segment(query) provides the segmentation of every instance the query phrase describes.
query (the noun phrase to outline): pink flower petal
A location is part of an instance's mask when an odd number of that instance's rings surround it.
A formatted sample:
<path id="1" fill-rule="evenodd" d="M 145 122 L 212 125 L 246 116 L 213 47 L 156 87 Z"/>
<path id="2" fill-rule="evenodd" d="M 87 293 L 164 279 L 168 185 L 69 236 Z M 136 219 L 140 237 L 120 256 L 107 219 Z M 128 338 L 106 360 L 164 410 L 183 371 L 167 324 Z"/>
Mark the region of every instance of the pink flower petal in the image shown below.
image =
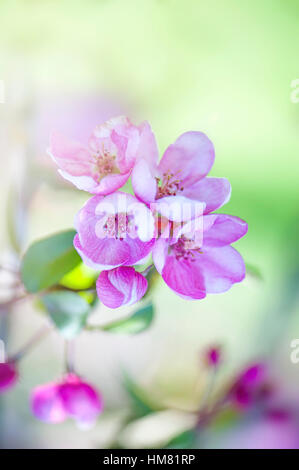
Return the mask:
<path id="1" fill-rule="evenodd" d="M 16 383 L 18 379 L 18 372 L 16 367 L 14 363 L 12 362 L 6 362 L 4 363 L 0 363 L 0 394 L 4 392 L 13 387 Z"/>
<path id="2" fill-rule="evenodd" d="M 147 289 L 147 282 L 146 278 L 132 267 L 121 267 L 108 271 L 102 271 L 97 281 L 97 292 L 99 297 L 103 304 L 111 308 L 117 308 L 123 305 L 130 305 L 135 303 L 143 297 Z"/>
<path id="3" fill-rule="evenodd" d="M 132 172 L 132 178 L 131 176 L 132 185 L 135 195 L 142 201 L 149 204 L 155 200 L 157 189 L 157 183 L 155 178 L 148 164 L 145 160 L 140 159 L 135 165 Z"/>
<path id="4" fill-rule="evenodd" d="M 78 234 L 73 241 L 75 247 L 86 264 L 97 269 L 109 269 L 123 265 L 132 265 L 139 261 L 149 254 L 155 241 L 153 238 L 146 241 L 147 235 L 153 237 L 154 231 L 154 221 L 151 212 L 145 205 L 141 203 L 134 197 L 125 193 L 118 192 L 105 197 L 101 196 L 95 196 L 88 201 L 79 212 L 76 217 L 75 224 Z M 145 225 L 148 225 L 148 230 L 145 230 Z M 122 230 L 121 235 L 117 230 Z"/>
<path id="5" fill-rule="evenodd" d="M 152 173 L 156 172 L 159 158 L 159 152 L 154 134 L 148 122 L 144 121 L 139 127 L 140 131 L 140 140 L 137 155 L 138 161 L 142 160 L 146 162 L 151 172 Z"/>
<path id="6" fill-rule="evenodd" d="M 206 250 L 198 256 L 197 260 L 194 264 L 198 265 L 203 276 L 207 294 L 208 293 L 221 293 L 227 291 L 234 283 L 241 282 L 245 276 L 245 265 L 242 257 L 235 249 L 230 246 L 226 246 L 218 248 L 213 248 Z"/>
<path id="7" fill-rule="evenodd" d="M 207 231 L 203 232 L 203 245 L 210 247 L 219 247 L 223 246 L 228 245 L 236 241 L 242 237 L 247 233 L 248 227 L 247 223 L 241 219 L 237 217 L 224 214 L 218 214 L 212 215 L 213 214 L 204 216 L 204 220 L 212 223 Z"/>
<path id="8" fill-rule="evenodd" d="M 216 210 L 228 202 L 230 198 L 231 192 L 231 186 L 229 182 L 226 178 L 217 178 L 205 177 L 188 187 L 183 191 L 183 195 L 188 198 L 203 202 L 207 205 L 204 212 L 206 214 Z"/>
<path id="9" fill-rule="evenodd" d="M 54 382 L 43 385 L 37 387 L 33 389 L 31 396 L 31 408 L 33 413 L 35 417 L 42 421 L 53 423 L 58 423 L 64 421 L 67 415 L 63 404 L 59 395 L 59 384 Z"/>
<path id="10" fill-rule="evenodd" d="M 59 388 L 59 396 L 65 410 L 68 415 L 83 424 L 93 424 L 103 407 L 102 399 L 94 387 L 83 381 L 73 374 L 69 374 L 66 378 L 64 383 L 61 384 Z"/>
<path id="11" fill-rule="evenodd" d="M 91 174 L 91 157 L 89 151 L 79 143 L 68 139 L 58 132 L 53 132 L 50 138 L 50 146 L 49 151 L 50 155 L 62 170 L 73 176 L 83 176 L 81 175 L 90 176 Z"/>
<path id="12" fill-rule="evenodd" d="M 79 189 L 82 190 L 92 193 L 96 192 L 97 185 L 93 178 L 90 176 L 84 176 L 86 175 L 78 176 L 74 176 L 63 170 L 58 170 L 58 173 L 66 180 L 70 182 Z"/>
<path id="13" fill-rule="evenodd" d="M 192 200 L 180 195 L 174 196 L 167 196 L 159 199 L 150 205 L 151 209 L 154 213 L 160 213 L 164 217 L 171 221 L 178 222 L 186 221 L 192 219 L 197 218 L 203 214 L 205 208 L 205 204 L 201 202 Z"/>
<path id="14" fill-rule="evenodd" d="M 128 261 L 128 265 L 131 259 L 127 244 L 122 241 L 108 238 L 106 239 L 99 239 L 97 238 L 83 247 L 80 242 L 79 235 L 76 235 L 74 239 L 74 246 L 85 264 L 95 270 L 111 269 L 124 264 Z"/>
<path id="15" fill-rule="evenodd" d="M 157 270 L 161 275 L 166 261 L 168 253 L 168 249 L 169 245 L 168 240 L 163 238 L 159 238 L 156 242 L 153 248 L 152 257 L 153 257 L 153 261 Z"/>
<path id="16" fill-rule="evenodd" d="M 168 286 L 179 295 L 186 299 L 192 300 L 195 299 L 201 299 L 206 296 L 206 292 L 203 275 L 198 264 L 189 260 L 177 260 L 175 256 L 171 255 L 167 257 L 162 273 L 162 277 Z"/>
<path id="17" fill-rule="evenodd" d="M 92 194 L 107 195 L 112 193 L 123 186 L 127 181 L 130 176 L 131 172 L 131 171 L 126 172 L 128 173 L 120 174 L 114 174 L 108 175 L 103 177 L 97 185 L 91 190 L 90 191 Z"/>
<path id="18" fill-rule="evenodd" d="M 185 189 L 193 184 L 208 174 L 214 162 L 214 148 L 212 143 L 205 134 L 198 132 L 186 132 L 179 137 L 175 142 L 167 148 L 159 164 L 159 168 L 160 174 L 167 173 L 165 174 L 173 173 L 177 179 L 178 178 L 181 184 Z"/>

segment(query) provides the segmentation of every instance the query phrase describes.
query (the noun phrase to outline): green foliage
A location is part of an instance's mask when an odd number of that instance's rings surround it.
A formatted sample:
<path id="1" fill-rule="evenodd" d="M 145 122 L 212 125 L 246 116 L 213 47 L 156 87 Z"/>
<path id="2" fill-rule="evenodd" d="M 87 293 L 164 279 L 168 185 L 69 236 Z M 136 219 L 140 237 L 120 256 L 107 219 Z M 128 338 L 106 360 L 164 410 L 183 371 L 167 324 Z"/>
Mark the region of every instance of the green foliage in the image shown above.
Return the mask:
<path id="1" fill-rule="evenodd" d="M 35 293 L 54 285 L 62 279 L 67 273 L 75 268 L 81 261 L 80 257 L 73 246 L 73 239 L 76 233 L 73 229 L 65 232 L 58 233 L 36 242 L 31 245 L 23 257 L 21 268 L 21 276 L 25 287 L 30 293 Z"/>
<path id="2" fill-rule="evenodd" d="M 192 429 L 193 430 L 188 430 L 183 432 L 171 439 L 165 447 L 167 449 L 189 449 L 193 448 L 195 442 L 196 436 L 196 431 Z"/>
<path id="3" fill-rule="evenodd" d="M 251 276 L 259 280 L 263 280 L 263 276 L 259 268 L 256 266 L 249 263 L 246 263 L 246 273 Z"/>
<path id="4" fill-rule="evenodd" d="M 82 263 L 81 263 L 74 268 L 74 269 L 69 272 L 60 280 L 59 284 L 65 287 L 72 289 L 79 290 L 88 289 L 95 286 L 95 282 L 97 277 L 98 277 L 98 273 L 93 270 Z"/>
<path id="5" fill-rule="evenodd" d="M 111 332 L 115 333 L 128 334 L 137 334 L 142 332 L 147 329 L 151 325 L 154 315 L 154 307 L 151 303 L 137 310 L 131 317 L 122 319 L 109 324 L 102 327 L 102 330 Z"/>
<path id="6" fill-rule="evenodd" d="M 85 325 L 87 320 L 88 315 L 91 311 L 91 307 L 87 300 L 80 295 L 79 293 L 67 291 L 54 291 L 41 296 L 41 302 L 49 314 L 53 322 L 62 335 L 66 338 L 69 339 L 77 335 Z"/>
<path id="7" fill-rule="evenodd" d="M 137 384 L 134 381 L 127 372 L 124 372 L 124 386 L 130 398 L 132 405 L 134 414 L 134 418 L 138 417 L 139 418 L 160 410 L 162 409 L 150 399 L 147 395 L 146 391 L 141 387 Z"/>

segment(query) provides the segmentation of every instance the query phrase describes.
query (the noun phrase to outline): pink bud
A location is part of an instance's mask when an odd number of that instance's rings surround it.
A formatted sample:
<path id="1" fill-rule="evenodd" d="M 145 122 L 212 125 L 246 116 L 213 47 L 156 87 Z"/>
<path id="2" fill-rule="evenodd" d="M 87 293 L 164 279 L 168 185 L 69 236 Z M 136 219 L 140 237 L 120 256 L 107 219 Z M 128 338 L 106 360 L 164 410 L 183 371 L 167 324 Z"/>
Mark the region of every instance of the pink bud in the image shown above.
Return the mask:
<path id="1" fill-rule="evenodd" d="M 143 297 L 147 289 L 148 284 L 146 278 L 132 267 L 120 267 L 107 271 L 102 271 L 97 281 L 97 293 L 99 298 L 103 304 L 111 308 L 117 308 L 124 305 L 130 305 L 135 303 Z"/>
<path id="2" fill-rule="evenodd" d="M 62 422 L 68 417 L 75 419 L 79 423 L 89 425 L 93 424 L 103 407 L 102 398 L 92 386 L 82 381 L 76 374 L 68 374 L 64 377 L 63 382 L 51 383 L 36 387 L 32 392 L 31 403 L 32 412 L 36 417 L 42 421 L 54 423 Z"/>
<path id="3" fill-rule="evenodd" d="M 16 384 L 18 377 L 18 372 L 16 368 L 15 363 L 11 362 L 7 362 L 3 363 L 0 363 L 0 393 L 3 393 Z"/>
<path id="4" fill-rule="evenodd" d="M 102 399 L 94 388 L 90 385 L 84 382 L 74 374 L 68 374 L 64 382 L 60 387 L 59 393 L 65 410 L 67 414 L 81 424 L 92 424 L 96 419 L 98 415 L 102 410 L 103 406 Z"/>
<path id="5" fill-rule="evenodd" d="M 258 401 L 263 400 L 268 398 L 269 394 L 264 392 L 271 390 L 266 386 L 265 377 L 266 379 L 266 369 L 264 364 L 260 363 L 257 363 L 250 366 L 243 371 L 239 376 L 233 385 L 230 392 L 230 396 L 234 404 L 239 408 L 243 409 L 249 407 Z"/>
<path id="6" fill-rule="evenodd" d="M 239 378 L 239 380 L 244 386 L 248 386 L 259 385 L 264 380 L 266 371 L 265 369 L 265 365 L 261 363 L 257 363 L 250 366 L 242 372 L 242 373 Z"/>
<path id="7" fill-rule="evenodd" d="M 205 354 L 205 359 L 208 366 L 212 367 L 216 367 L 219 365 L 221 358 L 221 349 L 218 347 L 214 347 L 216 346 L 208 348 L 208 349 Z"/>

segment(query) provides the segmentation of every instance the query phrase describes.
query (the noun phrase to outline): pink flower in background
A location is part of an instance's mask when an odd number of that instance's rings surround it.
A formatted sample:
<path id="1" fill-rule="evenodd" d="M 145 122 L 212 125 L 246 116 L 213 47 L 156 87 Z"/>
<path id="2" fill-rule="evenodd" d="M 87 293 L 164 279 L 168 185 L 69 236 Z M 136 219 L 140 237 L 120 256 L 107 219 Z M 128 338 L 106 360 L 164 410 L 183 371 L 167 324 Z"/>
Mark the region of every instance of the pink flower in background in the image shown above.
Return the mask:
<path id="1" fill-rule="evenodd" d="M 220 347 L 216 346 L 210 346 L 205 353 L 204 357 L 206 362 L 207 366 L 214 368 L 219 366 L 221 359 L 221 351 Z"/>
<path id="2" fill-rule="evenodd" d="M 229 181 L 224 178 L 207 178 L 206 176 L 211 169 L 215 158 L 213 145 L 206 135 L 200 132 L 186 132 L 179 137 L 176 142 L 167 148 L 160 162 L 158 164 L 158 149 L 152 146 L 146 157 L 137 161 L 132 173 L 132 183 L 135 194 L 139 199 L 148 204 L 155 202 L 158 211 L 162 209 L 161 214 L 167 216 L 163 212 L 163 208 L 168 204 L 176 203 L 181 204 L 194 200 L 204 204 L 204 213 L 206 214 L 219 208 L 229 200 L 231 189 Z"/>
<path id="3" fill-rule="evenodd" d="M 138 263 L 151 252 L 154 242 L 154 219 L 149 209 L 134 197 L 121 191 L 108 196 L 95 196 L 90 199 L 86 203 L 76 216 L 75 226 L 78 233 L 75 237 L 74 242 L 75 247 L 85 263 L 89 266 L 97 270 L 108 269 L 124 265 L 132 265 Z"/>
<path id="4" fill-rule="evenodd" d="M 299 426 L 295 416 L 290 416 L 278 420 L 268 416 L 257 417 L 248 421 L 240 426 L 233 427 L 231 430 L 227 429 L 222 435 L 217 443 L 219 448 L 238 449 L 299 449 Z"/>
<path id="5" fill-rule="evenodd" d="M 67 415 L 60 397 L 59 394 L 59 383 L 52 382 L 42 385 L 38 386 L 34 388 L 31 394 L 31 407 L 32 411 L 36 418 L 44 422 L 57 423 L 64 421 L 66 419 Z"/>
<path id="6" fill-rule="evenodd" d="M 203 216 L 201 232 L 197 240 L 196 235 L 198 235 L 194 229 L 196 225 L 195 221 L 187 223 L 180 227 L 178 232 L 174 231 L 174 236 L 169 238 L 161 237 L 156 243 L 153 249 L 153 260 L 156 268 L 168 286 L 184 299 L 202 299 L 209 293 L 219 293 L 227 291 L 234 283 L 243 281 L 245 274 L 245 265 L 241 255 L 229 245 L 246 234 L 248 225 L 242 220 L 236 217 L 222 214 L 212 214 Z"/>
<path id="7" fill-rule="evenodd" d="M 75 141 L 69 140 L 59 133 L 53 133 L 51 137 L 49 152 L 52 157 L 59 167 L 59 173 L 67 180 L 71 182 L 78 188 L 89 192 L 95 194 L 107 195 L 115 191 L 125 184 L 129 177 L 137 158 L 141 156 L 150 149 L 150 144 L 154 138 L 151 131 L 149 124 L 145 122 L 138 126 L 133 125 L 127 117 L 122 116 L 112 119 L 94 129 L 87 146 Z"/>
<path id="8" fill-rule="evenodd" d="M 260 400 L 268 398 L 271 393 L 271 389 L 266 381 L 267 374 L 266 367 L 264 363 L 257 363 L 251 365 L 242 372 L 233 385 L 229 394 L 231 400 L 239 409 L 245 409 L 256 403 Z"/>
<path id="9" fill-rule="evenodd" d="M 148 284 L 146 278 L 132 267 L 121 267 L 107 271 L 102 271 L 97 281 L 97 293 L 99 298 L 103 304 L 111 308 L 117 308 L 124 305 L 130 305 L 135 303 L 143 297 L 147 289 Z"/>
<path id="10" fill-rule="evenodd" d="M 7 391 L 9 389 L 13 387 L 16 383 L 18 379 L 18 372 L 15 363 L 11 362 L 6 362 L 4 363 L 0 363 L 0 394 Z"/>
<path id="11" fill-rule="evenodd" d="M 95 421 L 102 410 L 103 406 L 102 398 L 94 387 L 83 381 L 76 374 L 68 373 L 61 382 L 56 382 L 50 383 L 36 387 L 32 392 L 31 399 L 31 406 L 34 416 L 44 422 L 57 423 L 61 422 L 68 418 L 72 418 L 82 425 L 92 425 Z"/>

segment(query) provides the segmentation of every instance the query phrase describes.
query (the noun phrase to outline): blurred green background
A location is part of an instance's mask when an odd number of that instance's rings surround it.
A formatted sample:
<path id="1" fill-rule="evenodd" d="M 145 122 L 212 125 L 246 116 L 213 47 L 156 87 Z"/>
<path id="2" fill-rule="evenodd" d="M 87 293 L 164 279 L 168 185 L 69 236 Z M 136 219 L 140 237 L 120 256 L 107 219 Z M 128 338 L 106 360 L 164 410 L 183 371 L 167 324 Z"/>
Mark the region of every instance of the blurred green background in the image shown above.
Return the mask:
<path id="1" fill-rule="evenodd" d="M 80 447 L 109 446 L 119 432 L 128 403 L 122 384 L 122 369 L 129 370 L 135 381 L 144 386 L 149 395 L 170 409 L 183 410 L 180 417 L 161 416 L 161 420 L 170 424 L 165 433 L 188 426 L 189 413 L 197 406 L 206 379 L 200 364 L 200 351 L 213 342 L 223 344 L 225 359 L 218 387 L 239 367 L 256 358 L 268 357 L 279 379 L 295 396 L 299 389 L 298 367 L 290 362 L 290 341 L 299 336 L 298 282 L 299 276 L 298 236 L 299 104 L 291 101 L 291 81 L 298 78 L 299 1 L 169 0 L 43 0 L 10 1 L 1 0 L 0 5 L 0 79 L 5 81 L 5 101 L 0 106 L 1 124 L 0 171 L 2 228 L 0 239 L 2 252 L 7 255 L 10 246 L 5 213 L 9 188 L 15 188 L 28 222 L 24 243 L 72 225 L 74 215 L 87 196 L 63 184 L 46 156 L 47 136 L 63 111 L 68 119 L 79 123 L 84 114 L 77 100 L 104 101 L 106 110 L 124 109 L 134 122 L 149 120 L 156 135 L 161 152 L 182 133 L 189 130 L 204 131 L 215 144 L 216 160 L 211 175 L 228 177 L 232 185 L 232 199 L 221 211 L 241 217 L 249 223 L 249 234 L 235 245 L 248 263 L 250 272 L 244 282 L 225 294 L 212 296 L 200 302 L 184 302 L 161 283 L 155 290 L 156 317 L 153 328 L 137 337 L 82 334 L 78 340 L 77 361 L 81 373 L 98 384 L 104 395 L 107 409 L 96 428 L 84 434 L 70 423 L 60 426 L 47 426 L 34 421 L 28 409 L 28 395 L 32 386 L 55 378 L 62 370 L 62 341 L 55 333 L 22 362 L 22 383 L 2 400 L 0 440 L 3 446 Z M 2 328 L 7 331 L 8 350 L 15 350 L 43 321 L 29 302 L 17 307 Z M 157 422 L 136 434 L 122 431 L 124 445 L 150 445 L 162 424 Z M 117 318 L 128 311 L 124 308 L 116 313 L 102 307 L 97 314 L 99 318 Z M 47 124 L 43 120 L 49 111 L 55 118 Z M 27 193 L 35 190 L 29 205 L 25 203 Z"/>

